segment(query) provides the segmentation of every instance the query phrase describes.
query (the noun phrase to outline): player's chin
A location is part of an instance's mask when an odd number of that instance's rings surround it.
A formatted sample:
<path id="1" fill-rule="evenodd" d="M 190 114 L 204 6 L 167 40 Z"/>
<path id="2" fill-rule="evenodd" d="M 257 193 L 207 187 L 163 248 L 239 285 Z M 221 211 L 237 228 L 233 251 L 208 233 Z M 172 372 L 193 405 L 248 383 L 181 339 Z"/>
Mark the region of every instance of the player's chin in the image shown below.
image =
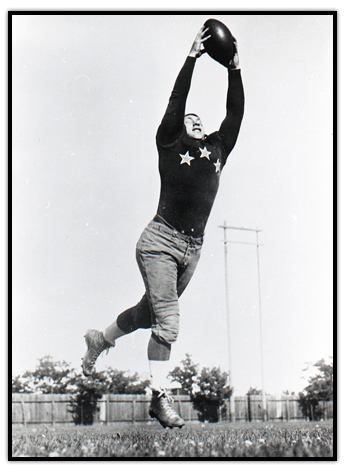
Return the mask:
<path id="1" fill-rule="evenodd" d="M 191 133 L 191 135 L 194 139 L 198 140 L 202 140 L 204 138 L 204 134 L 203 133 L 198 131 L 195 131 Z"/>

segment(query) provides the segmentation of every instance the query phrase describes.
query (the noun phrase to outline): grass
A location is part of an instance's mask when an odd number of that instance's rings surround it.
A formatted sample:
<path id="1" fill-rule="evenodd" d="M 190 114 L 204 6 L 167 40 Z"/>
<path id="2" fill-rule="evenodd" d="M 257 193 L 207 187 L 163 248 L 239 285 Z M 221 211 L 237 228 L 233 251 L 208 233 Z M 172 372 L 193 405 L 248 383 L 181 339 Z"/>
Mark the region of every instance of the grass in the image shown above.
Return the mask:
<path id="1" fill-rule="evenodd" d="M 198 423 L 186 425 L 181 429 L 164 429 L 157 423 L 131 425 L 127 424 L 119 424 L 87 426 L 60 425 L 54 426 L 14 426 L 12 438 L 12 458 L 33 457 L 58 458 L 73 457 L 89 457 L 148 458 L 157 457 L 163 459 L 194 457 L 200 458 L 207 457 L 214 459 L 228 457 L 259 457 L 263 458 L 278 457 L 324 457 L 331 460 L 333 455 L 333 425 L 331 421 L 323 422 L 239 423 L 202 424 Z"/>

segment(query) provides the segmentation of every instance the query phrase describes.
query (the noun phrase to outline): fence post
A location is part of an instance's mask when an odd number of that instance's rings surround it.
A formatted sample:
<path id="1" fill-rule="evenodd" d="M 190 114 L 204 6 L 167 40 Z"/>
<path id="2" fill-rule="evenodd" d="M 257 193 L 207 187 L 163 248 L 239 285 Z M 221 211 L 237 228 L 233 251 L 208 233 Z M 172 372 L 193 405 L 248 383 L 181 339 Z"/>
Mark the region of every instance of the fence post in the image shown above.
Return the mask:
<path id="1" fill-rule="evenodd" d="M 179 389 L 178 391 L 178 402 L 179 410 L 179 414 L 182 418 L 182 411 L 181 404 L 181 400 L 179 392 Z"/>
<path id="2" fill-rule="evenodd" d="M 54 396 L 52 392 L 51 396 L 51 400 L 52 408 L 51 406 L 52 420 L 52 424 L 54 427 L 55 423 L 55 411 Z"/>
<path id="3" fill-rule="evenodd" d="M 135 408 L 136 402 L 134 398 L 133 397 L 132 404 L 132 423 L 135 424 Z"/>
<path id="4" fill-rule="evenodd" d="M 290 420 L 289 405 L 289 400 L 287 397 L 286 402 L 286 411 L 287 415 L 286 416 L 288 422 Z"/>
<path id="5" fill-rule="evenodd" d="M 106 394 L 106 416 L 105 423 L 108 424 L 109 420 L 109 394 Z"/>
<path id="6" fill-rule="evenodd" d="M 251 405 L 250 396 L 248 393 L 247 397 L 248 413 L 248 420 L 250 423 L 252 419 L 251 416 Z"/>
<path id="7" fill-rule="evenodd" d="M 23 423 L 24 427 L 26 427 L 26 423 L 25 408 L 24 402 L 23 400 L 21 401 L 22 413 Z"/>
<path id="8" fill-rule="evenodd" d="M 269 421 L 270 417 L 269 415 L 269 411 L 270 399 L 265 398 L 267 399 L 265 399 L 266 406 L 266 410 L 264 410 L 263 415 L 263 421 Z"/>

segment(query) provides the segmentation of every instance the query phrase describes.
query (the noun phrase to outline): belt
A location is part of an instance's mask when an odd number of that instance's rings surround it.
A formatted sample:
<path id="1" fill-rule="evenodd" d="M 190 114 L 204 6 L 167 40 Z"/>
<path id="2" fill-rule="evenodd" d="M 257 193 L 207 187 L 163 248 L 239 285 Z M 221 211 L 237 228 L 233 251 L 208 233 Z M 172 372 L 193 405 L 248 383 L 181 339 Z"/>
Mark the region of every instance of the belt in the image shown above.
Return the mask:
<path id="1" fill-rule="evenodd" d="M 184 241 L 188 243 L 190 243 L 198 245 L 202 245 L 203 243 L 203 237 L 196 237 L 198 238 L 188 235 L 186 235 L 176 229 L 171 225 L 162 217 L 159 215 L 157 213 L 153 219 L 153 222 L 159 223 L 163 225 L 164 225 L 164 231 L 174 236 L 177 236 Z"/>

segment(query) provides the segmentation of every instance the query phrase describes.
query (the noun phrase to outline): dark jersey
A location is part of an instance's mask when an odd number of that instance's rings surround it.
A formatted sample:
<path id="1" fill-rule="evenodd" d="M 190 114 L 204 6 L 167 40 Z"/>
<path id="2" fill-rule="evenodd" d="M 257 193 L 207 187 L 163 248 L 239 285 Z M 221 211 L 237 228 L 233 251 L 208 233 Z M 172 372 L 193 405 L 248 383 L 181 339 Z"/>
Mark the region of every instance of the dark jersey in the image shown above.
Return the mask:
<path id="1" fill-rule="evenodd" d="M 173 89 L 166 112 L 158 129 L 156 139 L 159 156 L 159 169 L 161 180 L 161 190 L 157 213 L 180 232 L 197 237 L 202 236 L 219 186 L 219 178 L 228 156 L 235 145 L 243 116 L 244 106 L 244 95 L 240 70 L 228 70 L 229 80 L 226 107 L 227 112 L 219 130 L 201 140 L 197 140 L 188 136 L 184 125 L 185 107 L 196 59 L 188 56 L 178 76 Z"/>

